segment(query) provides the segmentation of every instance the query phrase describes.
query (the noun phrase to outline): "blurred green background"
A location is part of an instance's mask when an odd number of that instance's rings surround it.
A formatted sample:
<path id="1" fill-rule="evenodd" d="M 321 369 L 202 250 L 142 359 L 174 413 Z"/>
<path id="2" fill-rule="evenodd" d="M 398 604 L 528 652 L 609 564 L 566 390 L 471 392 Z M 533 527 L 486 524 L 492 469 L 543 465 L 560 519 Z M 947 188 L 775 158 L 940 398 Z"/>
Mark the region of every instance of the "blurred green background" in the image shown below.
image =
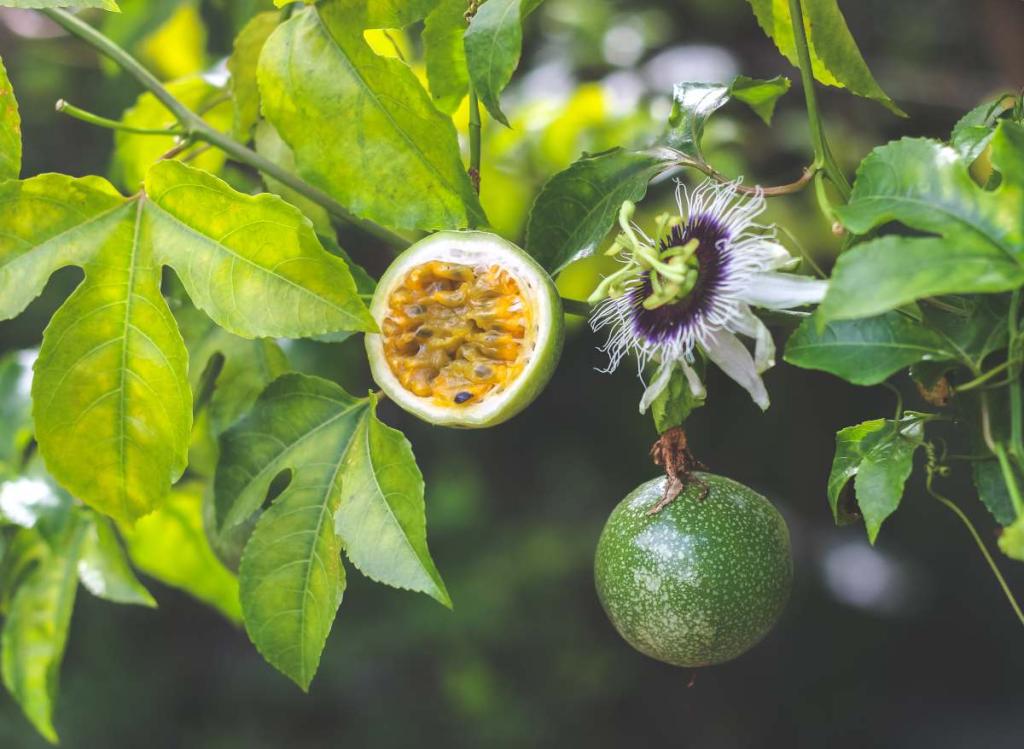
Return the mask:
<path id="1" fill-rule="evenodd" d="M 610 377 L 593 371 L 604 363 L 594 335 L 577 323 L 551 386 L 523 416 L 486 432 L 446 431 L 417 422 L 386 403 L 381 416 L 408 432 L 426 478 L 430 545 L 456 604 L 452 613 L 425 598 L 376 586 L 354 572 L 318 675 L 308 697 L 261 660 L 241 630 L 183 594 L 154 584 L 159 611 L 116 607 L 81 593 L 75 613 L 56 720 L 65 747 L 521 747 L 1020 747 L 1024 729 L 1024 636 L 964 529 L 915 482 L 873 550 L 860 527 L 833 528 L 824 492 L 836 428 L 890 413 L 894 396 L 883 389 L 855 389 L 829 377 L 780 365 L 766 377 L 774 406 L 763 416 L 734 383 L 712 371 L 709 404 L 692 416 L 688 431 L 696 453 L 710 468 L 751 485 L 775 501 L 791 525 L 796 565 L 794 596 L 779 626 L 761 645 L 736 662 L 696 674 L 662 665 L 630 650 L 607 624 L 592 588 L 592 555 L 602 523 L 618 499 L 656 472 L 646 456 L 654 426 L 636 411 L 641 387 L 629 365 Z M 760 32 L 744 0 L 548 0 L 530 20 L 523 66 L 506 99 L 513 130 L 486 124 L 483 200 L 493 223 L 506 236 L 519 239 L 527 210 L 542 181 L 584 152 L 648 141 L 661 125 L 673 81 L 796 74 Z M 835 149 L 850 170 L 873 145 L 904 135 L 944 136 L 967 107 L 1024 82 L 1024 4 L 1016 0 L 863 0 L 841 4 L 876 78 L 912 117 L 900 121 L 876 105 L 828 90 L 822 96 Z M 116 118 L 139 94 L 135 85 L 31 12 L 0 9 L 0 46 L 21 104 L 26 150 L 24 177 L 53 169 L 73 174 L 110 173 L 111 134 L 53 113 L 58 97 Z M 168 79 L 220 68 L 237 27 L 266 0 L 122 0 L 123 17 L 91 16 Z M 797 81 L 770 130 L 738 106 L 713 118 L 707 137 L 709 158 L 720 171 L 767 184 L 794 180 L 810 153 Z M 782 239 L 829 266 L 838 246 L 808 194 L 772 201 L 770 215 L 793 235 Z M 340 380 L 355 393 L 369 386 L 359 340 L 340 345 L 294 342 L 287 349 L 295 368 Z M 37 345 L 45 321 L 79 278 L 70 270 L 59 273 L 24 316 L 0 325 L 0 352 Z M 0 696 L 0 747 L 43 747 L 8 696 Z M 992 522 L 964 481 L 949 488 L 992 542 Z M 581 297 L 601 265 L 570 268 L 562 282 L 567 294 Z M 399 48 L 415 67 L 418 53 L 416 33 L 376 40 Z M 670 205 L 670 182 L 652 189 L 648 212 Z M 1003 562 L 1011 586 L 1024 592 L 1024 567 Z M 378 271 L 385 261 L 368 247 L 347 248 Z M 233 183 L 255 185 L 251 174 L 229 171 Z"/>

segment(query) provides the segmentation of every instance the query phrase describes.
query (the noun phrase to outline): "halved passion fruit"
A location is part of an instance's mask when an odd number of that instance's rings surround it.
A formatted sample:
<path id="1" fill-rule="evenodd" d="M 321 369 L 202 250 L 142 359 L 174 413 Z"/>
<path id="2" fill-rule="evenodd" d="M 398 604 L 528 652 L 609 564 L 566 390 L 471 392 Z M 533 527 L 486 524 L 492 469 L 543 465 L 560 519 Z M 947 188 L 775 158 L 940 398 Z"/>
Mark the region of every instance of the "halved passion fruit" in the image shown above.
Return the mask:
<path id="1" fill-rule="evenodd" d="M 381 333 L 366 335 L 367 352 L 375 381 L 397 405 L 431 423 L 453 427 L 482 428 L 507 420 L 530 404 L 550 379 L 559 358 L 563 340 L 563 313 L 558 293 L 548 273 L 521 249 L 493 234 L 468 232 L 438 232 L 410 247 L 395 260 L 378 283 L 370 308 Z"/>

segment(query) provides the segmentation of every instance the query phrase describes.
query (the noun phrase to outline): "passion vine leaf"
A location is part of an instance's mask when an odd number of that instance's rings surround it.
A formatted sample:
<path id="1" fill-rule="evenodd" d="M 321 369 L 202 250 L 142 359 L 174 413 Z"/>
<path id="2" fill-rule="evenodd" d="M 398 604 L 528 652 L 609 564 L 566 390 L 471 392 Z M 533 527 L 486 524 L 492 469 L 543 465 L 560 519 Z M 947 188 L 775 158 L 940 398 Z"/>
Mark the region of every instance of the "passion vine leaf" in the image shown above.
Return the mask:
<path id="1" fill-rule="evenodd" d="M 424 592 L 448 606 L 451 601 L 427 551 L 422 480 L 405 437 L 375 420 L 375 398 L 355 399 L 335 384 L 316 378 L 292 373 L 276 380 L 260 397 L 250 414 L 222 436 L 221 459 L 215 481 L 216 511 L 222 530 L 242 522 L 261 507 L 276 476 L 290 471 L 288 485 L 260 517 L 243 554 L 239 573 L 243 609 L 250 638 L 268 661 L 306 690 L 314 675 L 346 583 L 340 556 L 343 544 L 350 560 L 371 578 L 390 585 Z"/>
<path id="2" fill-rule="evenodd" d="M 270 36 L 260 58 L 258 76 L 264 114 L 292 149 L 300 173 L 358 215 L 400 229 L 462 228 L 487 222 L 463 165 L 456 132 L 451 120 L 436 109 L 414 73 L 400 60 L 377 56 L 366 43 L 359 28 L 346 13 L 348 2 L 333 0 L 297 13 Z"/>
<path id="3" fill-rule="evenodd" d="M 257 63 L 264 44 L 280 21 L 280 13 L 264 12 L 256 15 L 244 26 L 235 39 L 232 53 L 225 64 L 230 74 L 230 89 L 232 96 L 234 119 L 232 129 L 236 137 L 246 141 L 260 114 L 260 104 L 257 80 Z"/>
<path id="4" fill-rule="evenodd" d="M 28 719 L 44 738 L 55 744 L 59 739 L 51 721 L 58 690 L 59 674 L 78 585 L 77 570 L 85 529 L 84 523 L 77 521 L 65 535 L 57 548 L 47 549 L 41 540 L 37 550 L 38 564 L 18 586 L 8 609 L 0 641 L 0 663 L 5 687 L 20 706 Z"/>
<path id="5" fill-rule="evenodd" d="M 673 370 L 667 386 L 651 404 L 651 413 L 658 433 L 662 434 L 672 428 L 682 425 L 694 410 L 704 405 L 705 397 L 694 394 L 689 382 L 680 368 Z"/>
<path id="6" fill-rule="evenodd" d="M 766 125 L 770 125 L 778 99 L 789 91 L 791 87 L 791 82 L 789 78 L 780 75 L 769 79 L 756 79 L 741 75 L 735 78 L 730 85 L 729 90 L 731 97 L 746 104 L 764 121 Z"/>
<path id="7" fill-rule="evenodd" d="M 117 603 L 156 607 L 157 603 L 135 575 L 113 527 L 107 519 L 87 510 L 84 521 L 85 527 L 77 569 L 79 578 L 84 587 L 98 597 Z"/>
<path id="8" fill-rule="evenodd" d="M 993 135 L 1000 116 L 1013 106 L 1012 97 L 1002 96 L 994 102 L 986 102 L 969 111 L 955 124 L 950 137 L 950 144 L 965 162 L 969 164 L 975 161 L 987 147 Z"/>
<path id="9" fill-rule="evenodd" d="M 456 110 L 468 92 L 469 77 L 465 47 L 463 39 L 466 29 L 465 14 L 468 6 L 466 0 L 441 0 L 426 19 L 422 36 L 425 62 L 430 91 L 436 106 L 442 111 L 450 114 Z"/>
<path id="10" fill-rule="evenodd" d="M 833 321 L 820 330 L 816 320 L 808 317 L 788 340 L 785 353 L 785 361 L 800 367 L 825 371 L 858 385 L 877 385 L 898 371 L 922 361 L 954 361 L 959 354 L 940 335 L 898 311 L 892 311 L 879 316 L 849 321 Z"/>
<path id="11" fill-rule="evenodd" d="M 526 249 L 553 275 L 575 260 L 593 254 L 608 233 L 624 201 L 639 201 L 646 193 L 649 181 L 666 167 L 666 161 L 657 155 L 615 149 L 602 153 L 584 156 L 568 168 L 552 177 L 544 186 L 536 198 L 529 217 L 526 235 Z"/>
<path id="12" fill-rule="evenodd" d="M 873 544 L 884 520 L 897 509 L 902 498 L 905 483 L 912 470 L 914 453 L 923 443 L 926 414 L 907 412 L 900 420 L 878 419 L 842 429 L 836 434 L 836 451 L 828 482 L 828 494 L 830 506 L 837 524 L 846 524 L 856 517 L 840 504 L 841 493 L 853 477 L 857 506 L 865 521 L 869 541 Z"/>
<path id="13" fill-rule="evenodd" d="M 106 514 L 129 523 L 153 510 L 163 500 L 170 485 L 185 469 L 191 421 L 191 397 L 187 380 L 187 354 L 176 324 L 160 292 L 160 267 L 145 236 L 142 217 L 145 200 L 135 200 L 97 218 L 74 227 L 74 232 L 91 245 L 91 254 L 78 263 L 87 269 L 84 281 L 54 315 L 45 331 L 33 382 L 33 409 L 39 447 L 53 476 L 77 498 Z"/>
<path id="14" fill-rule="evenodd" d="M 523 24 L 527 16 L 541 4 L 542 0 L 488 0 L 477 11 L 465 33 L 464 42 L 469 74 L 473 86 L 481 101 L 493 117 L 508 127 L 508 121 L 500 107 L 500 95 L 511 80 L 513 74 L 518 66 L 522 50 Z"/>
<path id="15" fill-rule="evenodd" d="M 115 12 L 121 12 L 116 0 L 0 0 L 0 6 L 31 9 L 56 8 L 97 8 Z"/>
<path id="16" fill-rule="evenodd" d="M 1013 523 L 1017 516 L 1002 473 L 998 460 L 994 458 L 987 460 L 977 460 L 972 462 L 972 478 L 980 499 L 998 523 L 1003 526 L 1008 526 Z M 1023 478 L 1018 471 L 1018 480 Z M 979 439 L 977 442 L 983 445 L 983 441 Z"/>
<path id="17" fill-rule="evenodd" d="M 998 292 L 1013 289 L 1024 283 L 1024 154 L 1024 127 L 1003 121 L 992 138 L 992 162 L 1005 174 L 998 189 L 985 191 L 972 180 L 965 164 L 950 147 L 928 139 L 903 139 L 874 150 L 860 166 L 850 203 L 837 211 L 846 228 L 862 234 L 890 221 L 898 221 L 918 231 L 941 235 L 936 237 L 887 236 L 860 244 L 840 257 L 819 313 L 825 320 L 860 318 L 875 315 L 925 297 L 946 294 Z"/>
<path id="18" fill-rule="evenodd" d="M 111 176 L 114 182 L 128 191 L 135 191 L 142 183 L 150 166 L 160 161 L 161 157 L 178 144 L 173 135 L 134 134 L 118 130 L 114 139 L 115 148 L 111 169 Z M 192 111 L 203 111 L 203 119 L 214 128 L 226 132 L 231 129 L 234 116 L 232 101 L 224 98 L 224 90 L 210 84 L 197 75 L 164 84 L 168 91 Z M 125 111 L 121 121 L 132 127 L 148 129 L 168 129 L 177 126 L 177 120 L 152 93 L 146 92 L 139 96 L 134 106 Z M 194 167 L 211 172 L 219 172 L 225 162 L 224 152 L 214 148 L 200 151 L 201 143 L 180 151 L 177 158 L 187 158 Z"/>
<path id="19" fill-rule="evenodd" d="M 394 28 L 402 28 L 422 19 L 435 8 L 440 0 L 343 0 L 341 1 L 351 7 L 352 21 L 365 29 Z M 467 6 L 464 4 L 463 13 Z"/>
<path id="20" fill-rule="evenodd" d="M 122 525 L 121 529 L 130 559 L 145 574 L 165 584 L 179 589 L 216 609 L 231 621 L 240 622 L 242 618 L 239 599 L 237 579 L 218 559 L 211 548 L 204 530 L 202 511 L 202 486 L 195 482 L 188 482 L 174 487 L 162 508 L 139 520 L 131 529 Z"/>
<path id="21" fill-rule="evenodd" d="M 998 539 L 998 544 L 1002 552 L 1009 558 L 1019 561 L 1024 561 L 1024 518 L 1019 518 L 1012 524 L 1005 528 Z"/>
<path id="22" fill-rule="evenodd" d="M 5 464 L 12 466 L 21 458 L 25 447 L 31 438 L 31 403 L 30 399 L 31 363 L 35 358 L 35 352 L 9 352 L 0 357 L 0 475 Z M 0 513 L 4 512 L 0 506 Z"/>
<path id="23" fill-rule="evenodd" d="M 0 58 L 0 180 L 7 179 L 17 179 L 21 169 L 22 147 L 20 116 L 17 101 L 2 58 Z"/>
<path id="24" fill-rule="evenodd" d="M 104 180 L 44 175 L 27 181 L 0 183 L 0 197 L 10 208 L 0 215 L 0 317 L 16 316 L 40 291 L 53 270 L 74 264 L 86 268 L 85 280 L 58 311 L 45 332 L 33 384 L 35 421 L 40 449 L 53 476 L 86 504 L 127 523 L 157 508 L 185 466 L 191 425 L 191 394 L 186 375 L 187 354 L 175 321 L 160 292 L 161 264 L 172 265 L 195 303 L 224 328 L 243 336 L 297 336 L 375 328 L 343 260 L 324 252 L 305 217 L 275 196 L 250 196 L 235 192 L 217 178 L 172 160 L 155 165 L 147 179 L 147 194 L 125 202 Z"/>
<path id="25" fill-rule="evenodd" d="M 729 101 L 729 86 L 715 83 L 691 83 L 675 84 L 673 91 L 673 103 L 664 140 L 667 145 L 698 163 L 706 163 L 701 147 L 705 126 L 709 117 Z"/>
<path id="26" fill-rule="evenodd" d="M 345 262 L 323 250 L 309 222 L 298 210 L 273 195 L 248 196 L 236 191 L 216 177 L 175 161 L 163 161 L 152 168 L 146 177 L 146 231 L 155 248 L 156 260 L 173 266 L 193 303 L 223 328 L 242 337 L 301 337 L 344 330 L 373 331 L 377 328 L 359 296 Z"/>
<path id="27" fill-rule="evenodd" d="M 801 0 L 805 31 L 809 48 L 813 75 L 820 82 L 826 85 L 844 88 L 859 96 L 875 100 L 897 115 L 906 116 L 904 112 L 888 97 L 875 80 L 866 64 L 839 8 L 837 0 Z M 748 0 L 762 29 L 775 43 L 781 53 L 795 66 L 799 66 L 789 0 Z"/>

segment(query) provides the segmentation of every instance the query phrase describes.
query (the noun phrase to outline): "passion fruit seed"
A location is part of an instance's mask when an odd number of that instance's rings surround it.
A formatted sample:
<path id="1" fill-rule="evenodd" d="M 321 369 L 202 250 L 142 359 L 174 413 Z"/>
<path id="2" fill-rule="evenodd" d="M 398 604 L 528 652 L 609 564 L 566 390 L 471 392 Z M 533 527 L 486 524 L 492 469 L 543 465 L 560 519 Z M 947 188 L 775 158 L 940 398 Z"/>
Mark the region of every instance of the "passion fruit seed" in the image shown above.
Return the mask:
<path id="1" fill-rule="evenodd" d="M 712 474 L 697 472 L 683 493 L 652 516 L 649 511 L 664 498 L 665 476 L 642 484 L 614 509 L 601 535 L 595 559 L 595 581 L 600 601 L 616 630 L 633 647 L 646 655 L 673 665 L 693 668 L 721 663 L 739 656 L 760 641 L 775 623 L 788 600 L 792 571 L 788 530 L 780 514 L 764 497 L 737 482 Z"/>
<path id="2" fill-rule="evenodd" d="M 394 402 L 431 423 L 468 427 L 489 426 L 509 418 L 533 400 L 549 379 L 561 350 L 563 321 L 560 300 L 549 275 L 519 248 L 494 235 L 480 232 L 440 232 L 412 246 L 393 263 L 378 285 L 370 308 L 381 332 L 366 336 L 367 348 L 375 380 Z"/>

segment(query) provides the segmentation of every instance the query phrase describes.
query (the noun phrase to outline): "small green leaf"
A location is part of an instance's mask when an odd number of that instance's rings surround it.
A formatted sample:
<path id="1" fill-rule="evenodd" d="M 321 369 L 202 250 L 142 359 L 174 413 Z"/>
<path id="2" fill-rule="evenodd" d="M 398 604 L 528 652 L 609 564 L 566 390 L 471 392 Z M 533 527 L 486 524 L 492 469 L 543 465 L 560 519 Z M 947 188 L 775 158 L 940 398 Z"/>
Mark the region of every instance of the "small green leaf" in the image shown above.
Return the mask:
<path id="1" fill-rule="evenodd" d="M 4 683 L 8 691 L 19 704 L 27 717 L 43 737 L 55 744 L 58 738 L 52 723 L 52 714 L 57 697 L 60 667 L 63 659 L 78 583 L 76 572 L 85 528 L 80 521 L 75 527 L 70 529 L 59 548 L 45 553 L 37 566 L 18 587 L 9 608 L 0 640 L 0 656 Z"/>
<path id="2" fill-rule="evenodd" d="M 1005 528 L 998 539 L 998 544 L 1001 550 L 1007 557 L 1019 561 L 1024 561 L 1024 516 L 1016 520 L 1013 524 Z"/>
<path id="3" fill-rule="evenodd" d="M 344 330 L 372 331 L 376 328 L 344 262 L 322 250 L 309 221 L 297 210 L 274 195 L 249 196 L 239 193 L 218 178 L 175 161 L 163 161 L 152 168 L 146 178 L 146 238 L 153 243 L 157 261 L 173 266 L 193 302 L 223 328 L 242 337 L 274 336 L 298 337 Z"/>
<path id="4" fill-rule="evenodd" d="M 18 106 L 11 83 L 2 59 L 0 59 L 0 180 L 9 179 L 17 179 L 21 170 L 22 147 L 21 130 L 21 124 Z"/>
<path id="5" fill-rule="evenodd" d="M 681 426 L 695 409 L 704 405 L 704 399 L 694 395 L 690 386 L 682 371 L 677 368 L 672 374 L 667 386 L 651 404 L 651 412 L 657 432 L 661 434 L 674 427 Z"/>
<path id="6" fill-rule="evenodd" d="M 974 295 L 943 298 L 944 306 L 922 305 L 923 323 L 942 337 L 950 347 L 973 362 L 979 368 L 989 354 L 1008 346 L 1007 323 L 1008 304 L 1005 296 L 995 295 Z"/>
<path id="7" fill-rule="evenodd" d="M 989 460 L 980 460 L 972 462 L 972 470 L 974 485 L 982 502 L 1000 525 L 1007 526 L 1014 522 L 1016 514 L 1012 501 L 1006 486 L 998 460 L 994 458 Z M 983 444 L 979 438 L 978 442 Z"/>
<path id="8" fill-rule="evenodd" d="M 264 12 L 256 15 L 244 26 L 235 39 L 233 51 L 226 64 L 231 76 L 230 85 L 234 110 L 233 134 L 241 140 L 247 141 L 252 128 L 259 118 L 260 104 L 257 80 L 257 65 L 260 53 L 267 39 L 279 23 L 280 13 Z"/>
<path id="9" fill-rule="evenodd" d="M 888 236 L 862 243 L 840 257 L 819 315 L 828 320 L 872 316 L 927 296 L 962 293 L 989 293 L 1013 289 L 1024 283 L 1024 186 L 1019 165 L 1024 161 L 1024 128 L 1003 121 L 993 138 L 993 161 L 1006 175 L 997 190 L 987 191 L 976 185 L 954 150 L 935 141 L 905 138 L 874 150 L 860 165 L 850 204 L 837 210 L 842 221 L 853 233 L 864 233 L 894 220 L 916 230 L 942 236 L 921 238 Z"/>
<path id="10" fill-rule="evenodd" d="M 786 346 L 785 361 L 800 367 L 825 371 L 858 385 L 874 385 L 884 381 L 896 372 L 920 361 L 944 361 L 955 359 L 956 355 L 940 336 L 899 312 L 892 311 L 876 317 L 829 323 L 819 332 L 817 322 L 812 318 L 806 319 L 790 338 Z"/>
<path id="11" fill-rule="evenodd" d="M 1000 116 L 1013 106 L 1011 97 L 1001 96 L 997 101 L 984 103 L 971 110 L 956 123 L 951 133 L 950 144 L 967 164 L 973 163 L 990 143 Z"/>
<path id="12" fill-rule="evenodd" d="M 849 523 L 854 517 L 840 502 L 841 492 L 853 477 L 857 504 L 866 524 L 869 541 L 873 544 L 884 520 L 896 510 L 902 497 L 905 483 L 912 470 L 914 452 L 923 444 L 925 415 L 907 412 L 900 421 L 878 419 L 842 429 L 836 434 L 836 451 L 828 482 L 828 493 L 830 505 L 837 524 Z"/>
<path id="13" fill-rule="evenodd" d="M 340 4 L 352 7 L 346 11 L 354 15 L 352 23 L 358 23 L 363 29 L 402 28 L 422 19 L 435 8 L 440 0 L 343 0 Z"/>
<path id="14" fill-rule="evenodd" d="M 0 6 L 32 9 L 55 8 L 97 8 L 120 13 L 116 0 L 0 0 Z"/>
<path id="15" fill-rule="evenodd" d="M 752 78 L 742 75 L 735 77 L 730 85 L 729 92 L 733 98 L 746 104 L 768 125 L 770 125 L 778 99 L 789 91 L 791 84 L 790 79 L 781 75 L 765 80 Z"/>
<path id="16" fill-rule="evenodd" d="M 78 577 L 85 588 L 98 597 L 117 603 L 156 607 L 156 602 L 134 574 L 114 529 L 107 519 L 89 511 L 84 522 L 85 528 L 80 557 L 77 565 Z"/>
<path id="17" fill-rule="evenodd" d="M 241 619 L 237 579 L 216 557 L 209 544 L 204 531 L 202 513 L 202 487 L 194 482 L 177 486 L 172 490 L 166 502 L 160 509 L 137 522 L 133 528 L 120 527 L 130 559 L 142 572 L 165 584 L 180 589 L 215 608 L 232 621 L 240 623 Z"/>
<path id="18" fill-rule="evenodd" d="M 839 8 L 837 0 L 801 0 L 813 76 L 823 84 L 847 89 L 853 94 L 875 100 L 897 115 L 905 116 L 904 112 L 887 96 L 877 83 L 867 66 Z M 789 0 L 748 0 L 762 29 L 773 40 L 780 51 L 794 66 L 799 66 Z"/>
<path id="19" fill-rule="evenodd" d="M 112 179 L 127 191 L 134 192 L 142 183 L 150 166 L 158 162 L 162 156 L 177 145 L 176 139 L 172 136 L 127 133 L 119 130 L 115 135 L 115 148 L 111 171 Z M 168 91 L 187 107 L 195 111 L 207 110 L 203 115 L 205 121 L 217 130 L 226 132 L 231 130 L 234 114 L 231 100 L 220 100 L 225 91 L 209 84 L 199 75 L 185 78 L 165 84 Z M 177 126 L 177 120 L 152 93 L 146 92 L 139 96 L 134 106 L 125 111 L 121 121 L 130 126 L 151 129 L 167 129 Z M 218 172 L 225 162 L 225 153 L 215 148 L 197 152 L 202 146 L 198 144 L 183 150 L 176 158 L 188 158 L 193 166 L 211 172 Z"/>
<path id="20" fill-rule="evenodd" d="M 699 163 L 706 163 L 701 147 L 705 125 L 709 117 L 728 102 L 730 97 L 729 86 L 710 83 L 679 83 L 673 88 L 673 103 L 664 140 L 667 145 Z"/>
<path id="21" fill-rule="evenodd" d="M 530 214 L 526 237 L 527 251 L 553 275 L 573 261 L 594 253 L 612 226 L 623 201 L 639 201 L 646 193 L 649 181 L 665 167 L 665 161 L 654 155 L 616 149 L 599 154 L 584 156 L 564 171 L 557 174 L 546 183 L 537 196 Z"/>
<path id="22" fill-rule="evenodd" d="M 463 39 L 467 25 L 464 17 L 467 9 L 467 0 L 441 0 L 434 10 L 426 17 L 423 34 L 424 55 L 430 91 L 434 102 L 441 111 L 448 113 L 454 112 L 468 92 L 469 76 Z"/>
<path id="23" fill-rule="evenodd" d="M 400 60 L 380 57 L 373 52 L 346 11 L 345 2 L 330 2 L 298 12 L 271 35 L 260 58 L 258 75 L 264 113 L 293 151 L 300 173 L 358 215 L 398 229 L 462 228 L 487 222 L 465 170 L 454 124 L 437 110 L 413 72 Z"/>
<path id="24" fill-rule="evenodd" d="M 312 679 L 346 584 L 340 557 L 343 542 L 350 559 L 371 578 L 398 587 L 426 592 L 447 605 L 450 601 L 426 549 L 422 481 L 404 437 L 375 421 L 372 399 L 356 399 L 328 381 L 293 373 L 279 378 L 261 396 L 250 413 L 223 436 L 220 461 L 215 482 L 217 516 L 222 530 L 240 523 L 261 507 L 277 475 L 291 473 L 286 487 L 261 516 L 244 551 L 240 568 L 241 594 L 247 630 L 257 648 L 269 662 L 306 689 Z"/>
<path id="25" fill-rule="evenodd" d="M 471 21 L 464 37 L 465 49 L 470 78 L 480 100 L 495 119 L 508 127 L 508 121 L 500 107 L 500 95 L 510 81 L 519 63 L 522 50 L 523 24 L 527 16 L 541 4 L 542 0 L 489 0 L 481 6 Z"/>

